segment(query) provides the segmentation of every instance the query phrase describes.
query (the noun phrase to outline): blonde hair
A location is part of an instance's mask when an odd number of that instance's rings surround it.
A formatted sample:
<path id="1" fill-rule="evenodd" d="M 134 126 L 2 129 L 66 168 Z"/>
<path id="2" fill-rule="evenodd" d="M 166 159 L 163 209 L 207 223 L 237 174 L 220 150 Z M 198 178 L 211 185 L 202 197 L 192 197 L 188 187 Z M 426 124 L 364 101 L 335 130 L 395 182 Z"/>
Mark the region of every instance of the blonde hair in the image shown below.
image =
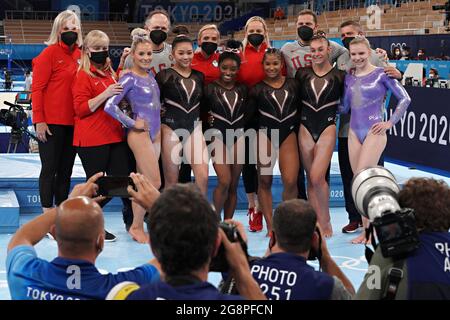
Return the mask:
<path id="1" fill-rule="evenodd" d="M 218 40 L 220 40 L 220 33 L 216 25 L 214 24 L 207 24 L 209 25 L 205 25 L 199 30 L 197 40 L 200 41 L 201 37 L 203 32 L 207 30 L 212 30 L 216 31 L 218 36 Z"/>
<path id="2" fill-rule="evenodd" d="M 142 28 L 134 28 L 131 32 L 130 37 L 131 35 L 132 40 L 134 40 L 135 36 L 138 36 L 144 34 L 148 35 L 148 31 Z"/>
<path id="3" fill-rule="evenodd" d="M 103 45 L 105 42 L 108 47 L 110 41 L 108 35 L 102 31 L 98 30 L 91 30 L 85 37 L 84 42 L 84 46 L 82 51 L 80 65 L 78 71 L 82 70 L 92 77 L 97 77 L 90 71 L 91 63 L 90 59 L 88 55 L 88 47 Z M 116 78 L 116 75 L 112 67 L 109 59 L 108 59 L 105 66 L 104 70 L 98 70 L 101 72 L 108 70 L 110 71 L 114 78 Z"/>
<path id="4" fill-rule="evenodd" d="M 270 42 L 269 38 L 268 29 L 266 23 L 264 19 L 258 16 L 253 16 L 247 20 L 244 30 L 245 30 L 245 37 L 243 41 L 242 42 L 243 48 L 243 52 L 245 55 L 245 50 L 248 43 L 247 37 L 248 37 L 247 31 L 248 27 L 248 25 L 252 22 L 257 21 L 263 24 L 264 32 L 265 42 L 269 48 L 270 44 Z"/>
<path id="5" fill-rule="evenodd" d="M 359 44 L 363 44 L 369 49 L 369 53 L 371 49 L 369 41 L 363 36 L 359 35 L 358 35 L 350 42 L 350 46 L 353 45 Z"/>
<path id="6" fill-rule="evenodd" d="M 152 45 L 151 39 L 144 37 L 135 36 L 133 39 L 133 43 L 132 43 L 130 51 L 133 53 L 135 52 L 138 45 L 143 43 L 147 43 L 151 45 Z"/>
<path id="7" fill-rule="evenodd" d="M 76 43 L 80 48 L 83 44 L 82 33 L 81 27 L 81 23 L 79 18 L 74 12 L 69 10 L 66 10 L 59 13 L 53 22 L 51 34 L 46 42 L 43 42 L 47 45 L 51 45 L 55 44 L 59 42 L 59 37 L 62 26 L 66 21 L 73 19 L 78 28 L 78 37 Z"/>

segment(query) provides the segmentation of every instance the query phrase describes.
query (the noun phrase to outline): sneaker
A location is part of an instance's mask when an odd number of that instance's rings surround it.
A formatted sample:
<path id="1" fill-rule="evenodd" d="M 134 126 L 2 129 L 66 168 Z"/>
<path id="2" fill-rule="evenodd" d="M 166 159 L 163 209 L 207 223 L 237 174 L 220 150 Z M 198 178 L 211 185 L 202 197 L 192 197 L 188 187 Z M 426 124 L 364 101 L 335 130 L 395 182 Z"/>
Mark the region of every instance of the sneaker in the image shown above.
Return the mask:
<path id="1" fill-rule="evenodd" d="M 258 232 L 262 231 L 263 227 L 263 213 L 260 211 L 259 211 L 254 214 L 255 215 L 254 222 L 255 220 L 254 225 L 255 231 Z"/>
<path id="2" fill-rule="evenodd" d="M 249 208 L 247 214 L 247 215 L 249 218 L 248 224 L 248 228 L 250 232 L 254 232 L 254 216 L 255 208 Z"/>
<path id="3" fill-rule="evenodd" d="M 347 225 L 342 228 L 342 232 L 345 233 L 353 233 L 358 231 L 361 226 L 362 228 L 362 222 L 360 221 L 355 221 L 351 222 Z"/>
<path id="4" fill-rule="evenodd" d="M 117 239 L 115 235 L 105 230 L 105 242 L 113 242 L 117 240 L 115 239 Z"/>

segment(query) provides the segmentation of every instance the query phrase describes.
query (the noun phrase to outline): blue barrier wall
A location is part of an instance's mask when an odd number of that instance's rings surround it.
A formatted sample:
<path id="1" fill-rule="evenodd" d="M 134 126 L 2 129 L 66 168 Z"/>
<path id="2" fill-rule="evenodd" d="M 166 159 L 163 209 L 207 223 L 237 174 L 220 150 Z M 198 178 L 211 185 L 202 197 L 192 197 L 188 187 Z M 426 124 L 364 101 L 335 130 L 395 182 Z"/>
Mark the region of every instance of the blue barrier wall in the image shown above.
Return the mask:
<path id="1" fill-rule="evenodd" d="M 405 115 L 388 133 L 388 143 L 385 152 L 385 156 L 393 160 L 418 167 L 423 166 L 444 171 L 444 175 L 450 175 L 450 106 L 447 101 L 450 101 L 450 90 L 446 89 L 411 87 L 405 87 L 411 98 L 412 102 Z M 390 109 L 387 113 L 391 114 L 392 108 L 396 106 L 397 100 L 393 97 L 389 102 Z"/>

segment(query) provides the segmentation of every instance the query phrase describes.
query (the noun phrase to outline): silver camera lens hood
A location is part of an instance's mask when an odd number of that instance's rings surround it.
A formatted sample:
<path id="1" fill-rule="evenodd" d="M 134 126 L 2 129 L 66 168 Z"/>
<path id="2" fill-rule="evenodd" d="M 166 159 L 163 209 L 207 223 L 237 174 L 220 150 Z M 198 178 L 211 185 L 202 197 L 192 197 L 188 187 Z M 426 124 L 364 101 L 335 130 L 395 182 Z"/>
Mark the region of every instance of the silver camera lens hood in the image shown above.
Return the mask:
<path id="1" fill-rule="evenodd" d="M 393 175 L 390 171 L 383 167 L 379 166 L 365 169 L 356 174 L 352 182 L 352 196 L 356 207 L 359 213 L 363 216 L 369 218 L 369 212 L 365 212 L 364 205 L 365 196 L 372 190 L 375 188 L 379 188 L 381 187 L 386 188 L 392 191 L 396 194 L 400 191 L 400 189 Z M 377 202 L 380 200 L 382 199 L 378 199 Z"/>

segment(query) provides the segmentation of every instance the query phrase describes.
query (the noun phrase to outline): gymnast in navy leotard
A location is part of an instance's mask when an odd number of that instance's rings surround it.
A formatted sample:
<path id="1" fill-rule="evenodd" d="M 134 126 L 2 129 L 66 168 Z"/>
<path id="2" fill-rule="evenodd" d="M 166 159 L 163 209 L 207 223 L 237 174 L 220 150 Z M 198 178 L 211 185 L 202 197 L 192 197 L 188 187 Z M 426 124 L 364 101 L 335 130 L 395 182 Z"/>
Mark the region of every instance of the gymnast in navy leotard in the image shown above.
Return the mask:
<path id="1" fill-rule="evenodd" d="M 204 99 L 202 103 L 204 112 L 210 114 L 209 121 L 210 128 L 205 131 L 205 138 L 209 141 L 209 136 L 214 135 L 211 142 L 208 146 L 211 152 L 213 165 L 217 175 L 218 183 L 213 193 L 213 201 L 216 212 L 220 216 L 222 209 L 224 210 L 224 219 L 232 219 L 236 205 L 237 197 L 237 189 L 240 175 L 245 159 L 245 153 L 244 128 L 246 121 L 251 115 L 252 112 L 247 103 L 247 86 L 236 83 L 236 79 L 239 69 L 241 60 L 238 54 L 230 51 L 225 51 L 219 57 L 219 64 L 220 78 L 207 86 L 205 90 Z"/>
<path id="2" fill-rule="evenodd" d="M 207 193 L 208 171 L 208 155 L 200 118 L 200 106 L 203 96 L 203 74 L 190 68 L 193 57 L 193 45 L 191 40 L 183 34 L 173 39 L 172 50 L 172 55 L 175 61 L 175 65 L 158 73 L 156 79 L 159 86 L 162 104 L 161 130 L 162 136 L 162 162 L 164 174 L 165 186 L 168 187 L 178 182 L 179 169 L 181 161 L 185 161 L 191 165 L 195 178 L 195 182 L 203 193 Z"/>
<path id="3" fill-rule="evenodd" d="M 293 199 L 297 197 L 297 177 L 299 169 L 299 158 L 296 133 L 299 121 L 298 117 L 299 101 L 297 93 L 299 89 L 296 79 L 288 79 L 281 74 L 284 60 L 280 51 L 274 48 L 270 48 L 264 53 L 263 66 L 265 74 L 265 79 L 250 90 L 249 97 L 249 104 L 255 108 L 258 116 L 259 127 L 258 136 L 258 192 L 259 201 L 267 226 L 267 236 L 272 230 L 272 194 L 271 189 L 273 168 L 278 157 L 279 166 L 283 183 L 283 200 Z"/>
<path id="4" fill-rule="evenodd" d="M 301 101 L 301 109 L 300 126 L 298 134 L 298 140 L 302 164 L 306 171 L 308 199 L 316 212 L 323 236 L 331 238 L 332 232 L 329 210 L 329 186 L 326 179 L 328 169 L 331 161 L 336 139 L 336 114 L 343 95 L 345 72 L 335 69 L 329 61 L 331 50 L 330 42 L 326 37 L 318 35 L 312 38 L 310 44 L 312 67 L 299 69 L 296 76 L 300 89 L 298 93 Z"/>
<path id="5" fill-rule="evenodd" d="M 133 63 L 131 71 L 120 78 L 119 82 L 123 87 L 123 92 L 110 98 L 106 103 L 105 107 L 105 111 L 128 128 L 127 137 L 128 144 L 134 155 L 136 162 L 137 171 L 146 176 L 156 189 L 160 188 L 161 182 L 158 164 L 158 160 L 160 155 L 160 103 L 159 90 L 153 75 L 148 73 L 152 59 L 152 44 L 150 40 L 145 38 L 136 38 L 133 42 L 130 53 Z M 143 222 L 146 209 L 133 202 L 132 205 L 134 218 L 129 232 L 134 239 L 141 243 L 147 243 L 150 237 L 144 232 Z M 132 118 L 125 115 L 119 107 L 120 102 L 124 99 L 127 100 L 131 107 L 133 114 Z"/>

